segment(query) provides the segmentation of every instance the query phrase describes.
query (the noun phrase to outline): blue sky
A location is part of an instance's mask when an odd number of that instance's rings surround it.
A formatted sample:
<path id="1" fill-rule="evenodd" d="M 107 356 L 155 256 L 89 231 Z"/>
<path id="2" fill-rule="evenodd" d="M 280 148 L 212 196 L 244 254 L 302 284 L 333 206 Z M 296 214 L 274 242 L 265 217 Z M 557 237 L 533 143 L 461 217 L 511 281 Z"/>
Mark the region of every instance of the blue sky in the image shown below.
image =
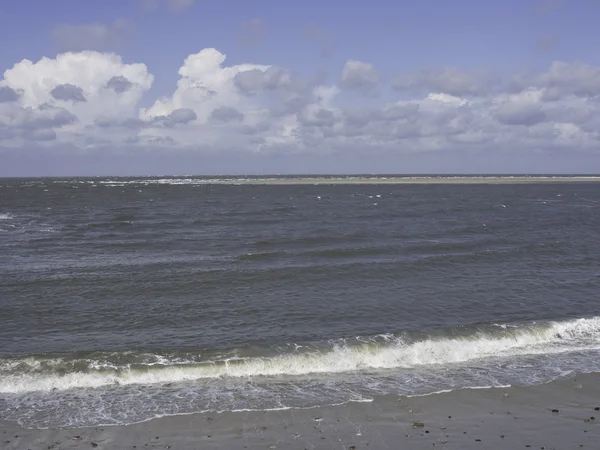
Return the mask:
<path id="1" fill-rule="evenodd" d="M 585 172 L 600 172 L 600 54 L 597 50 L 600 2 L 567 0 L 524 1 L 424 0 L 418 2 L 364 1 L 209 1 L 199 0 L 62 1 L 24 0 L 0 5 L 0 42 L 0 68 L 6 72 L 0 80 L 0 175 L 91 174 L 102 172 L 178 173 L 201 172 L 242 172 L 323 171 L 360 172 L 364 166 L 375 172 L 465 172 L 492 171 Z M 123 81 L 126 88 L 110 90 L 111 80 Z M 201 55 L 190 59 L 184 76 L 178 73 L 189 55 Z"/>

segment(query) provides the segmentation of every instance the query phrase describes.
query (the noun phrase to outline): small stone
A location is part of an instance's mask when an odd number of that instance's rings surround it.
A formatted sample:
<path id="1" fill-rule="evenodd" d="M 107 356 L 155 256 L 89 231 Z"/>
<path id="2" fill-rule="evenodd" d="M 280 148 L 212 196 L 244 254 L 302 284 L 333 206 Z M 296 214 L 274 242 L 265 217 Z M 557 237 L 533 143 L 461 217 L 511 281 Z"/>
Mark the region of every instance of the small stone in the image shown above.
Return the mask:
<path id="1" fill-rule="evenodd" d="M 451 417 L 453 416 L 448 416 L 449 419 L 453 418 Z"/>
<path id="2" fill-rule="evenodd" d="M 428 434 L 430 433 L 429 430 L 425 430 L 425 433 Z"/>
<path id="3" fill-rule="evenodd" d="M 92 447 L 96 447 L 99 445 L 97 443 L 93 442 L 90 443 Z"/>
<path id="4" fill-rule="evenodd" d="M 481 439 L 475 439 L 476 442 L 481 442 Z"/>
<path id="5" fill-rule="evenodd" d="M 559 410 L 557 409 L 552 409 L 552 413 L 559 413 Z"/>
<path id="6" fill-rule="evenodd" d="M 593 420 L 591 421 L 595 420 L 595 417 L 591 416 L 593 417 L 590 417 L 590 420 Z"/>
<path id="7" fill-rule="evenodd" d="M 594 410 L 596 411 L 600 411 L 600 407 L 595 407 Z"/>
<path id="8" fill-rule="evenodd" d="M 503 433 L 502 435 L 499 436 L 503 439 L 505 436 Z"/>

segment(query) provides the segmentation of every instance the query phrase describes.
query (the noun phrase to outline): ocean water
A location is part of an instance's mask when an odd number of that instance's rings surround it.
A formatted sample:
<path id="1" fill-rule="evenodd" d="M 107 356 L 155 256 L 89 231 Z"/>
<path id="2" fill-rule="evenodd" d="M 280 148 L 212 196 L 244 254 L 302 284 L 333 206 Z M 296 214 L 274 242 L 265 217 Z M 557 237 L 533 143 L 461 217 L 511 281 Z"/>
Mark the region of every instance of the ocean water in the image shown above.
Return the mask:
<path id="1" fill-rule="evenodd" d="M 127 424 L 166 415 L 211 411 L 310 407 L 371 399 L 379 395 L 423 395 L 448 389 L 537 384 L 579 373 L 600 371 L 600 185 L 591 183 L 400 185 L 244 185 L 243 180 L 192 178 L 112 178 L 0 179 L 0 419 L 31 427 L 48 427 Z"/>

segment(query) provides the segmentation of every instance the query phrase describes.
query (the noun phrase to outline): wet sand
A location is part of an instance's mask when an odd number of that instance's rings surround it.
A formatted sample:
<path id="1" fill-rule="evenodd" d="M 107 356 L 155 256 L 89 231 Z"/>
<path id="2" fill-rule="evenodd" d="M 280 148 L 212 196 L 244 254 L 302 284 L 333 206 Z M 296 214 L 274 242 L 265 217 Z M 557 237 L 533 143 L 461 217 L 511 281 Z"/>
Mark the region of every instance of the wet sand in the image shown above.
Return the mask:
<path id="1" fill-rule="evenodd" d="M 465 390 L 409 398 L 394 396 L 380 397 L 369 403 L 356 403 L 320 408 L 261 412 L 207 413 L 159 418 L 143 423 L 126 426 L 52 430 L 27 430 L 11 424 L 0 423 L 0 448 L 7 449 L 199 449 L 421 449 L 511 449 L 527 448 L 548 450 L 559 449 L 598 448 L 600 441 L 600 374 L 590 374 L 538 386 Z"/>
<path id="2" fill-rule="evenodd" d="M 232 179 L 222 183 L 228 184 L 273 185 L 296 185 L 351 184 L 522 184 L 547 183 L 600 182 L 600 176 L 553 176 L 549 177 L 539 176 L 404 176 L 386 177 L 382 176 L 362 177 L 316 177 L 297 177 L 287 178 L 283 177 L 267 178 Z"/>

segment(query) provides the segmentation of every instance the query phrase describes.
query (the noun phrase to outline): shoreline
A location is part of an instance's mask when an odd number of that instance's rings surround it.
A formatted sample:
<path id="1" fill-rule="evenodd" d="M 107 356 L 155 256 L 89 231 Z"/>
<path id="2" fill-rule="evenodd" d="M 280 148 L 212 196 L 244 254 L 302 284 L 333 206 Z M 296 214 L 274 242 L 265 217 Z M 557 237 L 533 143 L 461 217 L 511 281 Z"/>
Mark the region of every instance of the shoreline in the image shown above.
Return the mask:
<path id="1" fill-rule="evenodd" d="M 164 417 L 125 426 L 52 429 L 23 429 L 17 425 L 0 422 L 0 441 L 5 449 L 32 449 L 37 448 L 62 449 L 85 448 L 112 449 L 153 448 L 176 449 L 243 449 L 396 449 L 400 448 L 423 449 L 498 449 L 535 448 L 539 449 L 592 448 L 600 439 L 600 373 L 579 375 L 537 386 L 477 389 L 465 389 L 417 397 L 390 395 L 378 397 L 370 402 L 304 409 L 190 414 Z"/>

